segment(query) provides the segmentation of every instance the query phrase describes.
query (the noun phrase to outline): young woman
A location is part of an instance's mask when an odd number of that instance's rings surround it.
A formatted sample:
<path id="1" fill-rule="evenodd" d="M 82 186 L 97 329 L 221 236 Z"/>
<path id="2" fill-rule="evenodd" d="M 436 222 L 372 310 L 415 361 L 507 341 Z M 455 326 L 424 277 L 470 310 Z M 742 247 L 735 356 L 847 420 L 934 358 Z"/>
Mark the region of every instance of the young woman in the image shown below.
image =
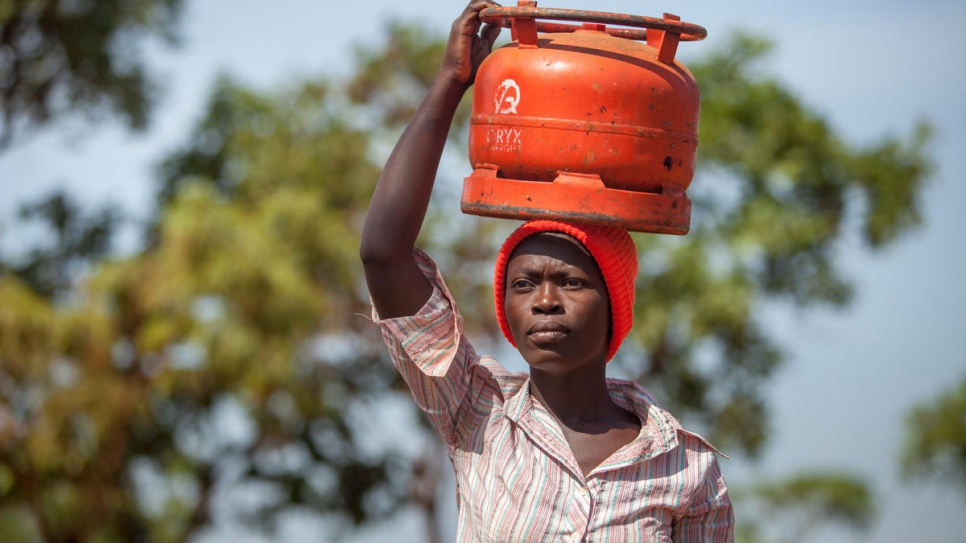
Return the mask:
<path id="1" fill-rule="evenodd" d="M 463 334 L 461 316 L 434 262 L 414 245 L 424 217 L 447 133 L 456 107 L 499 33 L 499 28 L 480 24 L 479 11 L 497 5 L 484 0 L 472 0 L 453 25 L 443 63 L 428 93 L 394 149 L 372 197 L 360 251 L 373 304 L 373 318 L 381 326 L 392 360 L 410 387 L 416 401 L 443 438 L 456 473 L 459 514 L 458 542 L 590 541 L 651 542 L 733 542 L 733 513 L 713 448 L 699 436 L 684 429 L 637 383 L 606 378 L 606 365 L 632 326 L 637 253 L 629 234 L 621 229 L 550 221 L 529 221 L 506 240 L 497 259 L 494 283 L 496 312 L 503 332 L 529 365 L 529 373 L 510 373 L 493 358 L 478 355 Z"/>

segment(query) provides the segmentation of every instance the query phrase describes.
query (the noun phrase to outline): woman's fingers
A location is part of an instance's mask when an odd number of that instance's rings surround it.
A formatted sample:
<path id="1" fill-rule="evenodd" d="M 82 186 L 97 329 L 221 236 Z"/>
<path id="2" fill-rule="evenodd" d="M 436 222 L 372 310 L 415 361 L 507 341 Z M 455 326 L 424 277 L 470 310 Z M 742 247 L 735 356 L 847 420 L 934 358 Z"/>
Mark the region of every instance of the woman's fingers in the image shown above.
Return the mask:
<path id="1" fill-rule="evenodd" d="M 502 28 L 498 25 L 494 24 L 485 24 L 481 35 L 485 48 L 488 51 L 492 50 L 493 45 L 501 32 Z"/>
<path id="2" fill-rule="evenodd" d="M 489 0 L 471 0 L 463 11 L 453 24 L 443 68 L 448 73 L 456 80 L 462 83 L 472 83 L 477 67 L 492 49 L 494 43 L 500 32 L 500 26 L 488 24 L 484 25 L 479 16 L 482 10 L 500 5 Z"/>

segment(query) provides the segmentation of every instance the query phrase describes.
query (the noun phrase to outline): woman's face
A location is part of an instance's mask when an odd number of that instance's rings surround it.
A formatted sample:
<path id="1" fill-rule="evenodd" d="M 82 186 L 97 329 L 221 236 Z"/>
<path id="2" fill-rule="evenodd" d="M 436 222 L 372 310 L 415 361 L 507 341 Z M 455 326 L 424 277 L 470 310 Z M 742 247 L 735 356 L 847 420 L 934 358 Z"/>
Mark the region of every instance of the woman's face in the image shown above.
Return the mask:
<path id="1" fill-rule="evenodd" d="M 609 339 L 610 313 L 606 285 L 595 261 L 581 244 L 569 236 L 553 233 L 540 233 L 525 239 L 512 253 L 507 266 L 505 303 L 506 317 L 514 340 L 523 357 L 532 368 L 553 373 L 562 374 L 591 362 L 605 363 Z"/>

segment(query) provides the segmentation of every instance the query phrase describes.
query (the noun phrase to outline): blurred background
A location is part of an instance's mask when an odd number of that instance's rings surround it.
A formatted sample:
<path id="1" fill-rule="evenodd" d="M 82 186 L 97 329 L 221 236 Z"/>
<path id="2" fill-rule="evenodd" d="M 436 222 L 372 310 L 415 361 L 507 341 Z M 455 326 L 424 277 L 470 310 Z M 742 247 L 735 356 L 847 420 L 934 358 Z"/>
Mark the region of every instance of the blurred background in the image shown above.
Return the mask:
<path id="1" fill-rule="evenodd" d="M 388 364 L 378 331 L 371 322 L 357 255 L 361 221 L 382 163 L 435 73 L 451 22 L 465 5 L 454 0 L 344 2 L 185 0 L 0 2 L 0 533 L 5 542 L 451 541 L 456 518 L 451 466 Z M 540 5 L 660 16 L 665 11 L 708 28 L 708 39 L 678 48 L 703 90 L 692 230 L 685 238 L 636 235 L 642 259 L 634 333 L 612 365 L 612 375 L 640 380 L 688 426 L 700 431 L 732 458 L 722 464 L 735 498 L 739 542 L 966 542 L 966 301 L 965 186 L 959 173 L 966 167 L 966 4 L 949 0 L 780 3 L 560 1 Z M 496 353 L 511 369 L 526 369 L 494 327 L 489 281 L 495 249 L 515 223 L 464 216 L 457 211 L 461 179 L 468 174 L 465 100 L 443 163 L 421 244 L 440 262 L 479 351 Z"/>

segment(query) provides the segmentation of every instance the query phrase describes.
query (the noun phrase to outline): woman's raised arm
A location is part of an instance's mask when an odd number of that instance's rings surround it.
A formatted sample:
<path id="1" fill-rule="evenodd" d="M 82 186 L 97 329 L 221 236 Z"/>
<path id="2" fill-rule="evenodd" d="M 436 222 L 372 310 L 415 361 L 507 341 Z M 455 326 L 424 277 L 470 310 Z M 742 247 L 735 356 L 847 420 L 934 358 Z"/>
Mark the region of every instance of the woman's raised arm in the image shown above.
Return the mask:
<path id="1" fill-rule="evenodd" d="M 431 287 L 414 262 L 412 250 L 425 216 L 442 152 L 457 105 L 472 83 L 480 63 L 489 53 L 501 28 L 486 24 L 481 33 L 480 10 L 499 5 L 485 0 L 472 0 L 453 25 L 442 64 L 428 92 L 394 148 L 379 179 L 367 212 L 360 251 L 370 295 L 380 317 L 389 318 L 415 314 L 431 296 Z"/>

